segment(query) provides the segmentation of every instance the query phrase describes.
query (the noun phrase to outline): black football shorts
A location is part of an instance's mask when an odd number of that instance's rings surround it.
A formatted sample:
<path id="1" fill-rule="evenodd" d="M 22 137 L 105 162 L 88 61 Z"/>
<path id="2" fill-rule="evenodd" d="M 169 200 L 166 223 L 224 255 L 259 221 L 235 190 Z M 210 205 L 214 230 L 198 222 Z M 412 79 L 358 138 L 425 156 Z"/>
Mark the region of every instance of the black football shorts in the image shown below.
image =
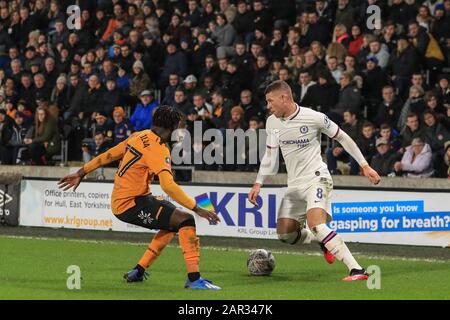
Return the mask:
<path id="1" fill-rule="evenodd" d="M 170 227 L 170 219 L 176 207 L 168 201 L 150 195 L 135 197 L 135 206 L 129 209 L 120 215 L 116 215 L 117 218 L 122 221 L 130 224 L 140 226 L 149 229 L 158 229 L 172 231 Z"/>

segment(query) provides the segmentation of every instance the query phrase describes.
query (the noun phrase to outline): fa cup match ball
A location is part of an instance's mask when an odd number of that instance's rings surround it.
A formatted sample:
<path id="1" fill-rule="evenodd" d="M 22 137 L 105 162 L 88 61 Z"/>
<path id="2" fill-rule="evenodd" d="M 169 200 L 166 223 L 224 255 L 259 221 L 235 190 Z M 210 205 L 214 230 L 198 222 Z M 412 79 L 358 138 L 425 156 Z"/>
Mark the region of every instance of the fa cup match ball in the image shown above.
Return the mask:
<path id="1" fill-rule="evenodd" d="M 257 276 L 267 276 L 271 274 L 275 267 L 275 258 L 269 250 L 263 249 L 257 249 L 251 251 L 249 256 L 247 260 L 247 267 L 249 271 L 250 275 Z"/>

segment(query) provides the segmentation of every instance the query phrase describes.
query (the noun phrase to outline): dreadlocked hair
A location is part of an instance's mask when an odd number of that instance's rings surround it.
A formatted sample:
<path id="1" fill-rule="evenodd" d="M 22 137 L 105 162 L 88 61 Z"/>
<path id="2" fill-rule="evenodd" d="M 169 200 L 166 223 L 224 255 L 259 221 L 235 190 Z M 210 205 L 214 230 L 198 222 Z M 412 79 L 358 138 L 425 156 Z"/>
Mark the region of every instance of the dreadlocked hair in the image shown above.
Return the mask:
<path id="1" fill-rule="evenodd" d="M 179 110 L 167 105 L 159 106 L 155 111 L 153 115 L 153 125 L 156 126 L 161 127 L 165 129 L 169 129 L 173 130 L 177 128 L 181 120 L 182 116 Z"/>

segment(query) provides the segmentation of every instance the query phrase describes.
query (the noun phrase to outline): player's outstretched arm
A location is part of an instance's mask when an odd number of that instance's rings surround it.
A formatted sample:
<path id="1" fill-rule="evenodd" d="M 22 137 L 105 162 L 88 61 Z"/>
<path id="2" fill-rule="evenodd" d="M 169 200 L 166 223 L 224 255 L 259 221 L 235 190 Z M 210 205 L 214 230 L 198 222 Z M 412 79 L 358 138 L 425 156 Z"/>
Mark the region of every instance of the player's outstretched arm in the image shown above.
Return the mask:
<path id="1" fill-rule="evenodd" d="M 338 141 L 343 147 L 347 153 L 355 159 L 362 168 L 364 176 L 368 177 L 371 182 L 375 185 L 379 183 L 381 179 L 377 172 L 369 166 L 358 146 L 350 136 L 342 130 L 339 130 L 334 139 Z"/>
<path id="2" fill-rule="evenodd" d="M 186 194 L 182 188 L 174 181 L 171 173 L 166 170 L 162 170 L 158 175 L 160 185 L 164 192 L 168 195 L 178 203 L 184 207 L 189 209 L 193 211 L 201 217 L 206 219 L 212 223 L 216 224 L 220 221 L 219 217 L 213 212 L 202 208 L 198 206 L 194 200 Z"/>
<path id="3" fill-rule="evenodd" d="M 87 163 L 75 173 L 66 176 L 60 179 L 58 183 L 58 187 L 66 191 L 73 187 L 73 191 L 75 191 L 81 182 L 81 181 L 85 175 L 93 171 L 114 161 L 118 160 L 122 158 L 125 151 L 126 141 L 123 142 L 103 153 L 93 159 Z"/>

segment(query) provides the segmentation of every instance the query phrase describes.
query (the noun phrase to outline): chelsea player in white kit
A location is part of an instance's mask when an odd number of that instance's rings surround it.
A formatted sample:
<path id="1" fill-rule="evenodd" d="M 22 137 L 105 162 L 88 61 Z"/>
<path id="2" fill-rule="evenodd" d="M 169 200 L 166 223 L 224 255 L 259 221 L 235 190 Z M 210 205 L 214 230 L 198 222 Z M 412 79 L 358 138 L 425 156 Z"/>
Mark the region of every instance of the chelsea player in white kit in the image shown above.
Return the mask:
<path id="1" fill-rule="evenodd" d="M 321 152 L 321 133 L 325 134 L 329 137 L 337 140 L 343 147 L 358 163 L 362 169 L 362 173 L 374 184 L 381 182 L 378 173 L 370 167 L 354 141 L 324 114 L 305 107 L 300 107 L 294 102 L 291 89 L 286 82 L 279 80 L 270 84 L 266 89 L 267 108 L 272 114 L 267 120 L 266 124 L 267 136 L 267 145 L 265 154 L 262 160 L 256 181 L 248 196 L 249 201 L 256 205 L 256 199 L 266 176 L 276 174 L 278 169 L 278 150 L 281 149 L 286 165 L 288 181 L 288 187 L 279 207 L 277 223 L 277 234 L 281 241 L 292 245 L 308 243 L 316 241 L 320 244 L 328 263 L 333 263 L 335 258 L 343 262 L 349 268 L 349 275 L 342 280 L 346 281 L 363 280 L 368 278 L 365 269 L 359 265 L 340 236 L 325 224 L 332 220 L 331 203 L 331 195 L 333 187 L 333 182 L 326 164 L 322 161 Z M 304 228 L 305 220 L 310 230 Z"/>

